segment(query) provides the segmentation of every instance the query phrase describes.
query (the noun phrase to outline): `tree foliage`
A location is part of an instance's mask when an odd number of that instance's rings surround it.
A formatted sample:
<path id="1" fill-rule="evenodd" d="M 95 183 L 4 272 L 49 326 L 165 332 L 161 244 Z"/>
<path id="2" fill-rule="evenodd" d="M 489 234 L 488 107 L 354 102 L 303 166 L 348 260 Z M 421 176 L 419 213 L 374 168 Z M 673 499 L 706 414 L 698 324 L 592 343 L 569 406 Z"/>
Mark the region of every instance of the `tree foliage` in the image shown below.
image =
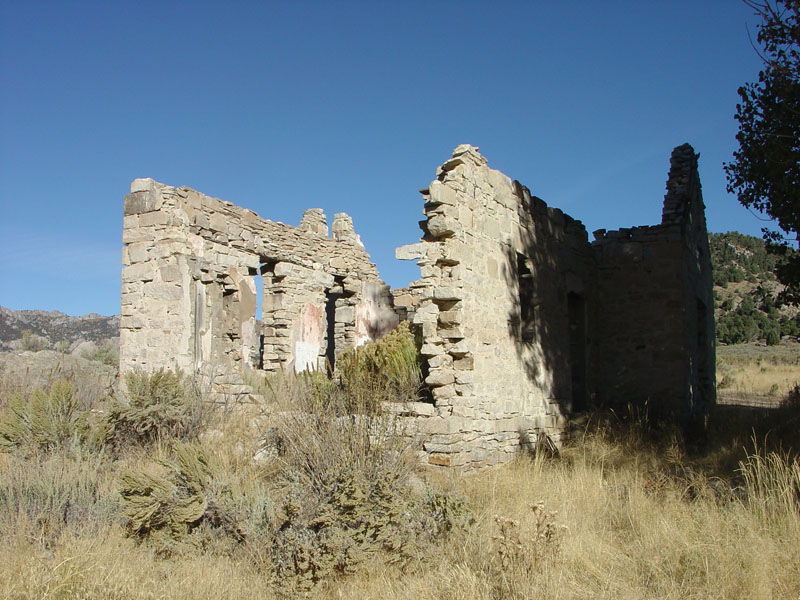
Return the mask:
<path id="1" fill-rule="evenodd" d="M 734 161 L 725 165 L 729 192 L 737 194 L 739 200 L 744 206 L 764 214 L 776 222 L 779 228 L 795 240 L 800 240 L 800 0 L 744 0 L 763 20 L 758 26 L 757 41 L 764 64 L 757 82 L 744 84 L 738 91 L 741 101 L 737 106 L 735 118 L 739 123 L 739 131 L 736 136 L 740 148 L 734 153 Z M 788 300 L 800 302 L 800 259 L 796 254 L 778 270 L 778 276 L 788 287 L 786 294 Z M 786 252 L 789 243 L 781 233 L 764 229 L 764 237 L 770 242 L 773 251 Z"/>

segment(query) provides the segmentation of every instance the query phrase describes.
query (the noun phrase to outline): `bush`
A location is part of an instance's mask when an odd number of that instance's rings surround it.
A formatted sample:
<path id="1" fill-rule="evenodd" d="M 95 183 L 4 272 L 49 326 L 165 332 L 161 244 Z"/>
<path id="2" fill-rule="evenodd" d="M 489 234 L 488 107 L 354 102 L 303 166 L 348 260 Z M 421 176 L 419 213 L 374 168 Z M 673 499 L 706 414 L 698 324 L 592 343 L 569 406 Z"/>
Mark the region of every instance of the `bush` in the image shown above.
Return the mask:
<path id="1" fill-rule="evenodd" d="M 118 349 L 110 345 L 104 345 L 102 346 L 90 351 L 86 350 L 81 353 L 82 358 L 102 363 L 109 366 L 118 367 L 119 363 L 119 353 Z"/>
<path id="2" fill-rule="evenodd" d="M 21 531 L 31 538 L 47 545 L 55 540 L 61 532 L 69 529 L 82 530 L 93 535 L 110 525 L 117 507 L 110 490 L 104 489 L 107 467 L 101 456 L 76 453 L 70 455 L 55 453 L 34 459 L 12 456 L 0 464 L 0 517 L 4 517 L 7 528 L 0 527 L 0 539 L 5 531 L 9 536 Z"/>
<path id="3" fill-rule="evenodd" d="M 203 421 L 209 412 L 192 383 L 178 371 L 161 369 L 151 374 L 141 371 L 133 371 L 125 374 L 124 380 L 127 391 L 121 398 L 113 400 L 106 416 L 104 438 L 116 448 L 128 444 L 146 445 L 159 441 L 171 439 L 188 440 L 196 436 Z"/>
<path id="4" fill-rule="evenodd" d="M 9 400 L 0 423 L 0 451 L 10 451 L 14 449 L 25 449 L 29 451 L 41 450 L 46 451 L 68 446 L 73 442 L 81 442 L 86 440 L 89 431 L 86 411 L 80 410 L 78 399 L 71 384 L 65 380 L 57 380 L 51 384 L 49 392 L 37 387 L 28 399 L 21 394 L 15 394 Z"/>
<path id="5" fill-rule="evenodd" d="M 277 586 L 288 594 L 297 589 L 309 589 L 322 579 L 355 572 L 371 559 L 403 566 L 426 554 L 432 543 L 467 522 L 463 501 L 442 493 L 415 494 L 409 482 L 417 458 L 411 447 L 412 439 L 405 435 L 398 417 L 381 413 L 374 403 L 372 412 L 347 413 L 345 409 L 357 404 L 357 400 L 342 398 L 342 389 L 332 386 L 323 397 L 306 396 L 304 402 L 281 414 L 276 430 L 283 450 L 279 486 L 285 490 L 276 535 L 271 547 L 271 560 Z M 382 385 L 392 386 L 388 377 Z"/>
<path id="6" fill-rule="evenodd" d="M 766 344 L 770 346 L 778 345 L 780 342 L 780 334 L 776 328 L 769 328 L 766 334 Z"/>
<path id="7" fill-rule="evenodd" d="M 128 529 L 131 535 L 153 541 L 160 552 L 169 554 L 175 551 L 201 526 L 221 530 L 223 535 L 238 542 L 244 541 L 245 536 L 232 512 L 221 502 L 215 499 L 214 487 L 223 470 L 210 454 L 195 444 L 175 443 L 173 460 L 156 462 L 141 470 L 129 470 L 120 477 L 120 494 L 122 498 L 122 512 L 127 520 Z M 191 542 L 199 543 L 197 538 Z"/>
<path id="8" fill-rule="evenodd" d="M 120 478 L 121 503 L 130 536 L 149 542 L 161 556 L 209 548 L 211 542 L 240 548 L 260 566 L 268 565 L 277 589 L 290 595 L 312 587 L 325 578 L 354 573 L 375 556 L 388 563 L 404 565 L 427 552 L 434 541 L 464 526 L 468 522 L 464 500 L 439 491 L 416 496 L 408 482 L 417 457 L 408 451 L 409 439 L 401 436 L 394 417 L 337 414 L 336 404 L 308 395 L 304 404 L 282 414 L 274 437 L 280 438 L 280 471 L 250 468 L 248 484 L 236 483 L 237 476 L 217 456 L 194 443 L 174 443 L 174 457 L 127 470 Z M 276 515 L 269 495 L 280 498 Z M 272 475 L 272 493 L 267 495 L 266 486 Z"/>
<path id="9" fill-rule="evenodd" d="M 367 343 L 347 351 L 338 359 L 336 366 L 342 386 L 350 398 L 363 397 L 371 398 L 376 406 L 382 401 L 413 400 L 418 397 L 421 384 L 420 356 L 414 336 L 411 332 L 407 322 L 403 322 L 394 330 L 376 342 Z"/>
<path id="10" fill-rule="evenodd" d="M 25 329 L 20 342 L 20 350 L 36 352 L 46 349 L 47 344 L 45 339 L 33 333 L 30 329 Z"/>

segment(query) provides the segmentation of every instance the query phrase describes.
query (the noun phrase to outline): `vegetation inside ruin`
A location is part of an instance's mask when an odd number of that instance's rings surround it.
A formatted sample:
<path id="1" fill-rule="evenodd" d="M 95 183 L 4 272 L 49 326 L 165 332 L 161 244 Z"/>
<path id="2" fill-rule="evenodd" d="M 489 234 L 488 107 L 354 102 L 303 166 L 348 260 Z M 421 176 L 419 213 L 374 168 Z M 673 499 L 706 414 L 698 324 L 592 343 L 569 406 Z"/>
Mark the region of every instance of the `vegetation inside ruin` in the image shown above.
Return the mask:
<path id="1" fill-rule="evenodd" d="M 399 399 L 414 400 L 419 397 L 422 383 L 420 355 L 417 342 L 407 322 L 403 322 L 393 331 L 374 343 L 368 343 L 348 350 L 337 360 L 337 371 L 344 389 L 350 397 L 358 395 L 362 391 L 366 391 L 366 396 L 371 402 L 390 401 Z"/>
<path id="2" fill-rule="evenodd" d="M 652 436 L 646 413 L 623 424 L 612 415 L 593 415 L 557 457 L 522 456 L 509 465 L 469 476 L 420 468 L 401 420 L 364 401 L 368 391 L 311 373 L 262 379 L 259 400 L 233 406 L 210 402 L 180 373 L 128 374 L 127 393 L 105 398 L 75 393 L 72 383 L 57 380 L 40 391 L 0 382 L 0 596 L 10 598 L 285 598 L 536 598 L 540 597 L 793 598 L 800 594 L 800 565 L 795 558 L 800 539 L 800 470 L 795 449 L 800 447 L 800 404 L 795 386 L 775 393 L 773 410 L 721 405 L 713 412 L 708 443 L 701 453 L 689 454 L 677 431 Z M 753 369 L 759 364 L 795 366 L 785 346 L 756 348 L 720 358 L 731 369 Z M 396 380 L 384 378 L 382 398 L 399 393 Z"/>

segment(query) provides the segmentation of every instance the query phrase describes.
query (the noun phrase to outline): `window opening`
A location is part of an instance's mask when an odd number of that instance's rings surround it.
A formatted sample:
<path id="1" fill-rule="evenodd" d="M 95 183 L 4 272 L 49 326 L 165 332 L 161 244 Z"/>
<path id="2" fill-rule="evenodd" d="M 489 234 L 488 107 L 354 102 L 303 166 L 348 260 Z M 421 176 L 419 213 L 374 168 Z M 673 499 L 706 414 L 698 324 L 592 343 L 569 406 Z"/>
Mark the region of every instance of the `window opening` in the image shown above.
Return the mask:
<path id="1" fill-rule="evenodd" d="M 526 256 L 518 253 L 517 256 L 517 265 L 518 288 L 520 313 L 520 336 L 523 341 L 532 341 L 534 337 L 534 286 L 533 275 Z"/>

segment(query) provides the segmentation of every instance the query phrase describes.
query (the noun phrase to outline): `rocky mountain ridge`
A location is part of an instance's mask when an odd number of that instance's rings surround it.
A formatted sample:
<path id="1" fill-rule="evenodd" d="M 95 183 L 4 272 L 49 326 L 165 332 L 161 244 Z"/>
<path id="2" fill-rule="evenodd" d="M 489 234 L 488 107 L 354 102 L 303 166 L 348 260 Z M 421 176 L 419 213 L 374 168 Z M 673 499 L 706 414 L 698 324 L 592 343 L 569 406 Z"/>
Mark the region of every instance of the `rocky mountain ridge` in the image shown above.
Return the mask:
<path id="1" fill-rule="evenodd" d="M 0 350 L 23 349 L 43 349 L 60 347 L 65 351 L 72 351 L 79 346 L 88 342 L 96 346 L 118 346 L 120 315 L 105 316 L 94 313 L 80 316 L 70 316 L 58 311 L 26 310 L 13 310 L 0 306 Z"/>

